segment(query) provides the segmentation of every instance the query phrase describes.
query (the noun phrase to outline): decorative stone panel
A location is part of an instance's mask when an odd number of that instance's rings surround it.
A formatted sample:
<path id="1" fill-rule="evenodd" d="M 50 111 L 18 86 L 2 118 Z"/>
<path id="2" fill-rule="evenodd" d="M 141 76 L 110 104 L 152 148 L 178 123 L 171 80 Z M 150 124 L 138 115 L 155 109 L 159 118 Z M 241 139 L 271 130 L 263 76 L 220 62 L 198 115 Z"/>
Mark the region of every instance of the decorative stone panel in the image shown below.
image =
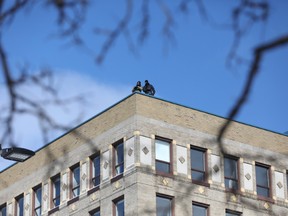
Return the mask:
<path id="1" fill-rule="evenodd" d="M 9 216 L 13 216 L 13 204 L 11 203 L 10 202 L 7 206 L 7 215 Z"/>
<path id="2" fill-rule="evenodd" d="M 141 164 L 148 165 L 152 166 L 152 162 L 151 145 L 152 147 L 151 142 L 151 138 L 146 137 L 142 136 L 140 136 L 140 160 Z"/>
<path id="3" fill-rule="evenodd" d="M 28 193 L 25 195 L 24 202 L 24 215 L 26 216 L 30 216 L 31 206 L 31 195 L 32 194 Z"/>
<path id="4" fill-rule="evenodd" d="M 103 166 L 101 167 L 102 169 L 102 179 L 103 181 L 109 179 L 109 160 L 110 162 L 109 157 L 109 150 L 108 150 L 102 154 L 103 158 L 102 156 L 103 160 L 102 159 L 103 163 Z"/>
<path id="5" fill-rule="evenodd" d="M 279 198 L 285 199 L 283 198 L 285 198 L 284 191 L 284 174 L 280 172 L 276 171 L 275 172 L 275 181 L 276 197 Z"/>
<path id="6" fill-rule="evenodd" d="M 252 164 L 244 163 L 243 163 L 244 179 L 244 189 L 247 190 L 253 191 L 253 179 Z"/>
<path id="7" fill-rule="evenodd" d="M 212 181 L 215 182 L 221 183 L 221 172 L 222 174 L 221 165 L 221 160 L 220 156 L 211 154 L 211 161 L 212 171 L 211 173 L 212 177 Z"/>
<path id="8" fill-rule="evenodd" d="M 61 177 L 60 179 L 61 181 L 61 196 L 62 202 L 65 202 L 68 198 L 68 194 L 69 190 L 68 185 L 68 173 L 66 172 L 64 172 Z"/>
<path id="9" fill-rule="evenodd" d="M 81 191 L 84 192 L 87 190 L 88 178 L 88 164 L 87 162 L 83 162 L 81 166 Z"/>
<path id="10" fill-rule="evenodd" d="M 134 146 L 135 141 L 135 137 L 130 137 L 132 138 L 127 139 L 125 143 L 124 142 L 125 148 L 125 153 L 126 151 L 125 155 L 124 160 L 125 158 L 125 168 L 128 169 L 134 166 L 135 162 L 135 150 L 134 152 L 135 146 Z"/>
<path id="11" fill-rule="evenodd" d="M 43 191 L 42 195 L 43 199 L 43 212 L 44 212 L 48 211 L 49 207 L 49 183 L 47 182 L 48 183 L 44 183 L 43 187 Z"/>
<path id="12" fill-rule="evenodd" d="M 180 173 L 188 175 L 187 174 L 187 147 L 185 147 L 177 145 L 176 147 L 177 157 L 177 172 Z"/>

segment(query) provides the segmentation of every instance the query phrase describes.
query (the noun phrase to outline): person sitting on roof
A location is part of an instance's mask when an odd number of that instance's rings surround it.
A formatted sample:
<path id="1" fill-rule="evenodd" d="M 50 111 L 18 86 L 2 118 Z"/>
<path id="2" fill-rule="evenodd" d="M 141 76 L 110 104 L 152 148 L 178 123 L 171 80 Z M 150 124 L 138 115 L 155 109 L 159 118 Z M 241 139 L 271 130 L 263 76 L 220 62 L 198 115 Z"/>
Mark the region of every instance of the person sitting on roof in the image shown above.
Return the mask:
<path id="1" fill-rule="evenodd" d="M 142 90 L 141 83 L 139 80 L 134 88 L 133 86 L 132 92 L 134 93 L 135 92 L 140 92 L 140 94 Z"/>
<path id="2" fill-rule="evenodd" d="M 148 80 L 145 80 L 145 84 L 143 88 L 143 92 L 146 94 L 153 96 L 154 96 L 155 92 L 156 92 L 152 84 L 150 84 Z"/>

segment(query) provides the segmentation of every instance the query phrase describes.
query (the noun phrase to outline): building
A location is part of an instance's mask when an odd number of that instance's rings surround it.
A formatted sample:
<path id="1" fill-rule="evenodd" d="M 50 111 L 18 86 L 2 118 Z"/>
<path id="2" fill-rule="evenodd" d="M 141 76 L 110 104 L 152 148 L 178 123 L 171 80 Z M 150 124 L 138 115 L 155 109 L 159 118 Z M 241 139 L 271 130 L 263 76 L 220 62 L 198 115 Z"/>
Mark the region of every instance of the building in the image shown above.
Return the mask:
<path id="1" fill-rule="evenodd" d="M 160 99 L 138 93 L 134 93 L 86 122 L 38 150 L 34 156 L 23 163 L 17 163 L 0 173 L 0 208 L 3 215 L 40 215 L 89 215 L 120 216 L 125 214 L 130 216 L 157 215 L 192 216 L 240 216 L 268 216 L 273 215 L 288 216 L 288 173 L 288 136 L 237 122 L 233 122 L 224 139 L 225 154 L 218 146 L 216 139 L 219 128 L 226 120 L 223 118 Z"/>

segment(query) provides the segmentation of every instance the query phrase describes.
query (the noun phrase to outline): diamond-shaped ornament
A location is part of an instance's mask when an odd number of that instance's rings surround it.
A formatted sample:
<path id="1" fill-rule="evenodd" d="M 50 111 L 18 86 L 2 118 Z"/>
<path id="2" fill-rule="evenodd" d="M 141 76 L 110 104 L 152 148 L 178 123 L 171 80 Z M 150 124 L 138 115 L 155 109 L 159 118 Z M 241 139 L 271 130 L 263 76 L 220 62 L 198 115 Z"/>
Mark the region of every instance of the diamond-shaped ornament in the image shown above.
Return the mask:
<path id="1" fill-rule="evenodd" d="M 25 207 L 26 212 L 29 208 L 31 206 L 27 203 Z"/>
<path id="2" fill-rule="evenodd" d="M 182 155 L 181 158 L 180 156 L 178 160 L 183 164 L 185 161 L 185 159 Z"/>
<path id="3" fill-rule="evenodd" d="M 84 173 L 83 172 L 81 179 L 82 177 L 83 182 L 86 178 L 88 176 Z"/>
<path id="4" fill-rule="evenodd" d="M 68 187 L 69 186 L 65 183 L 63 183 L 62 186 L 62 190 L 65 191 Z"/>
<path id="5" fill-rule="evenodd" d="M 103 168 L 104 166 L 104 169 L 108 169 L 107 168 L 109 164 L 107 160 L 104 162 Z"/>
<path id="6" fill-rule="evenodd" d="M 251 176 L 248 172 L 245 176 L 245 178 L 249 181 L 251 178 Z"/>
<path id="7" fill-rule="evenodd" d="M 279 188 L 280 190 L 283 186 L 283 184 L 279 181 L 277 184 L 277 185 Z"/>
<path id="8" fill-rule="evenodd" d="M 45 202 L 47 200 L 48 196 L 47 194 L 44 194 L 43 199 Z"/>
<path id="9" fill-rule="evenodd" d="M 149 153 L 149 149 L 145 146 L 142 150 L 145 155 L 147 155 Z"/>
<path id="10" fill-rule="evenodd" d="M 216 163 L 213 167 L 214 172 L 216 172 L 217 173 L 220 169 L 218 165 Z"/>
<path id="11" fill-rule="evenodd" d="M 270 207 L 268 203 L 266 201 L 264 205 L 263 205 L 266 210 Z"/>
<path id="12" fill-rule="evenodd" d="M 131 156 L 133 152 L 133 148 L 131 146 L 128 151 L 128 155 Z"/>

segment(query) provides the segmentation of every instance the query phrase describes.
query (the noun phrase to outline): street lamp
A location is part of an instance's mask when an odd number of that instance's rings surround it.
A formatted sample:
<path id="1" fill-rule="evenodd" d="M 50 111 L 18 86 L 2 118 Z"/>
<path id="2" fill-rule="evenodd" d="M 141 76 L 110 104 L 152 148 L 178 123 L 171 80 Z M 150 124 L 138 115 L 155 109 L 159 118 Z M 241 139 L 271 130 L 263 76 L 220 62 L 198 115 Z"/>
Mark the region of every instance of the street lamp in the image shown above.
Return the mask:
<path id="1" fill-rule="evenodd" d="M 19 162 L 23 162 L 28 159 L 34 155 L 35 155 L 35 152 L 24 148 L 13 147 L 9 148 L 2 149 L 1 144 L 0 145 L 0 152 L 1 156 L 5 159 L 11 160 Z"/>

